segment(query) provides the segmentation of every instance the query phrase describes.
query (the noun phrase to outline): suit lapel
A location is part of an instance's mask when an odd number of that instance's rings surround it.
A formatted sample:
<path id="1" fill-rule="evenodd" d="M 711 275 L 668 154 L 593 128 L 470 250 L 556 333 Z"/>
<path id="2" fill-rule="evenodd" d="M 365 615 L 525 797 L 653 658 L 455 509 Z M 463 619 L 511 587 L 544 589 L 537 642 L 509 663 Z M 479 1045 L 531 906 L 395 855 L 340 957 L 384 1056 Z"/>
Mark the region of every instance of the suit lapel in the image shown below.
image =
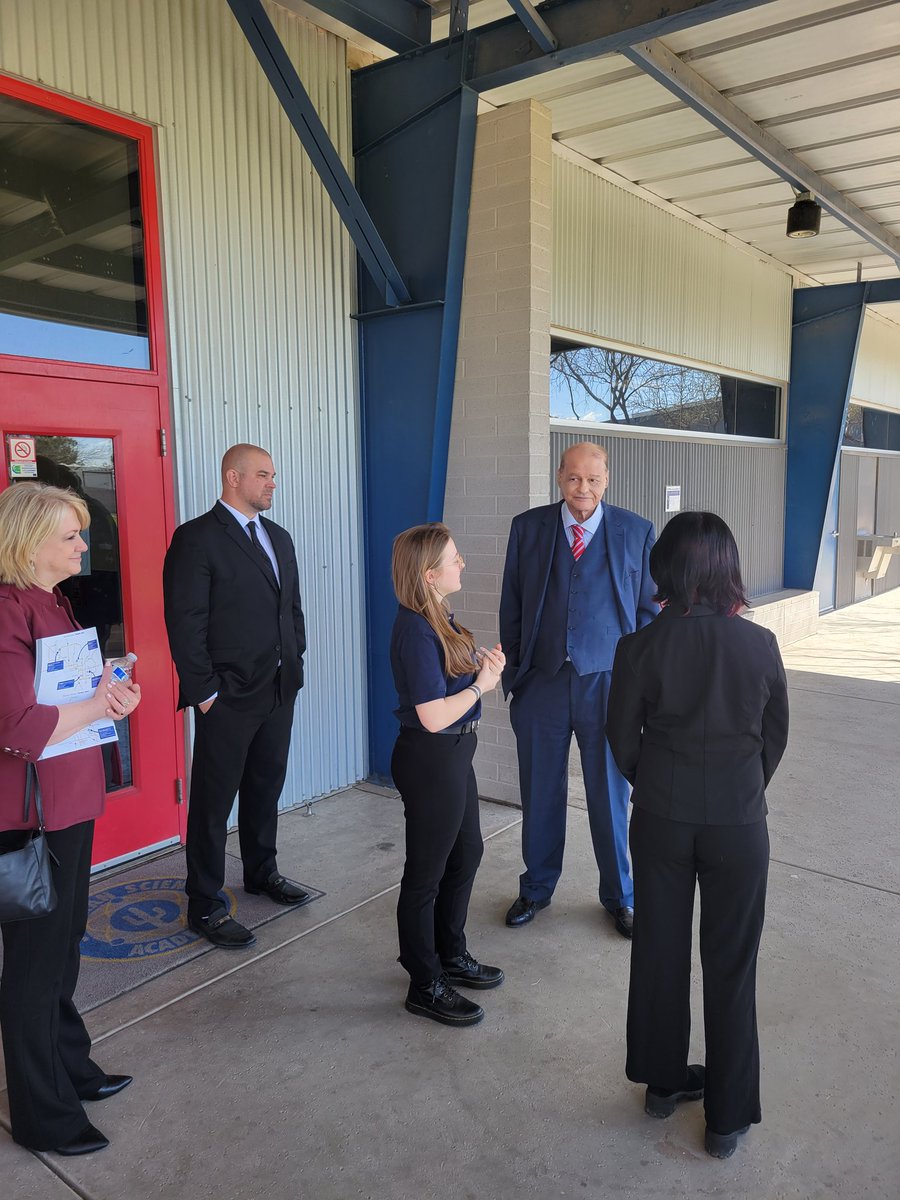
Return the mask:
<path id="1" fill-rule="evenodd" d="M 273 590 L 278 590 L 275 583 L 258 560 L 255 551 L 248 535 L 238 522 L 221 504 L 217 504 L 214 510 L 217 518 L 221 523 L 226 534 L 240 549 L 248 558 L 260 575 Z M 279 569 L 281 564 L 279 559 Z"/>

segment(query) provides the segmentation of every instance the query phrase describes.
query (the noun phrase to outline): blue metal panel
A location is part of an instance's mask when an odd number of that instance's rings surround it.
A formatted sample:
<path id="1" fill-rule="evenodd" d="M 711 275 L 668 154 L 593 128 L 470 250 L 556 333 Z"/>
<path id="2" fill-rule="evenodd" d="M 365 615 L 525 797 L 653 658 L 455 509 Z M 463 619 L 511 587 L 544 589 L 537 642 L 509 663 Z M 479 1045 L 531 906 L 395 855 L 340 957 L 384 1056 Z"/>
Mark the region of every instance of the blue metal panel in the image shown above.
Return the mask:
<path id="1" fill-rule="evenodd" d="M 529 0 L 509 0 L 510 5 L 518 16 L 534 41 L 545 54 L 557 49 L 558 41 Z"/>
<path id="2" fill-rule="evenodd" d="M 788 411 L 784 581 L 785 587 L 812 589 L 815 578 L 825 525 L 844 427 L 866 299 L 867 284 L 849 284 L 797 290 L 794 295 L 791 370 Z"/>
<path id="3" fill-rule="evenodd" d="M 389 662 L 389 641 L 396 605 L 389 575 L 392 540 L 405 527 L 442 517 L 456 362 L 477 106 L 477 95 L 461 85 L 463 51 L 461 42 L 435 53 L 428 51 L 383 63 L 356 73 L 352 80 L 358 189 L 413 294 L 414 305 L 389 311 L 368 278 L 360 276 L 360 358 L 363 417 L 369 661 L 370 768 L 375 776 L 387 778 L 397 726 L 391 711 L 397 706 Z"/>
<path id="4" fill-rule="evenodd" d="M 401 53 L 430 44 L 433 10 L 426 0 L 310 0 L 314 7 L 334 17 L 351 28 L 392 50 Z"/>
<path id="5" fill-rule="evenodd" d="M 409 302 L 410 297 L 406 286 L 361 200 L 260 0 L 227 0 L 231 9 L 307 153 L 383 298 L 390 305 Z"/>

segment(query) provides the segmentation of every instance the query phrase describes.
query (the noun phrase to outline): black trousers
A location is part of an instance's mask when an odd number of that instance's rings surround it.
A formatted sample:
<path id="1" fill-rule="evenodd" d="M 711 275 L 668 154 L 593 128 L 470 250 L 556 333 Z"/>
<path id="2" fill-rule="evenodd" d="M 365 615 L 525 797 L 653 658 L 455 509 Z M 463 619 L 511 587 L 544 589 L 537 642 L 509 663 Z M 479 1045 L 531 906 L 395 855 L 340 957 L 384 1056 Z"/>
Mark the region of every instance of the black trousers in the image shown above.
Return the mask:
<path id="1" fill-rule="evenodd" d="M 700 890 L 700 956 L 702 965 L 706 1051 L 705 1113 L 708 1128 L 723 1135 L 760 1121 L 759 1054 L 756 1014 L 756 964 L 764 917 L 769 849 L 766 821 L 737 826 L 696 825 L 669 820 L 635 807 L 632 817 L 630 839 L 635 885 L 635 912 L 627 1025 L 627 1078 L 661 1088 L 678 1090 L 684 1081 L 689 1053 L 692 920 L 696 881 Z"/>
<path id="2" fill-rule="evenodd" d="M 80 966 L 80 943 L 86 928 L 93 821 L 46 833 L 48 845 L 60 862 L 52 867 L 58 899 L 56 910 L 44 917 L 3 923 L 3 970 L 0 982 L 0 1016 L 13 1140 L 33 1150 L 48 1150 L 63 1144 L 79 1134 L 89 1122 L 79 1097 L 103 1083 L 106 1074 L 90 1059 L 90 1038 L 73 1001 Z M 0 833 L 0 844 L 11 848 L 21 843 L 21 833 Z"/>
<path id="3" fill-rule="evenodd" d="M 229 707 L 220 697 L 206 714 L 195 708 L 195 731 L 186 844 L 188 916 L 195 921 L 223 911 L 223 903 L 219 893 L 224 884 L 226 823 L 236 795 L 239 799 L 238 825 L 245 886 L 258 887 L 276 870 L 277 808 L 286 773 L 294 706 L 275 701 L 273 710 L 265 716 L 244 713 Z"/>
<path id="4" fill-rule="evenodd" d="M 477 740 L 475 733 L 456 735 L 434 734 L 402 727 L 392 754 L 391 772 L 404 804 L 406 831 L 406 861 L 400 889 L 397 913 L 401 963 L 417 986 L 425 986 L 442 973 L 441 961 L 456 958 L 466 950 L 464 929 L 473 883 L 483 852 L 476 780 L 472 766 Z"/>

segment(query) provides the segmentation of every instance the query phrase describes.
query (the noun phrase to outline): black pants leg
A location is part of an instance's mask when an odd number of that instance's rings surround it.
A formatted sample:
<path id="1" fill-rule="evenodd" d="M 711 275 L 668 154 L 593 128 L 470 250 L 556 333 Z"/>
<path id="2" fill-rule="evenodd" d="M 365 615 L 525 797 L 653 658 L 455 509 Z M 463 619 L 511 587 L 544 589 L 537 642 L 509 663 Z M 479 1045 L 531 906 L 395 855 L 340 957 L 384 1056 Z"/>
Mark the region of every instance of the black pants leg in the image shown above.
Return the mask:
<path id="1" fill-rule="evenodd" d="M 700 949 L 703 977 L 707 1075 L 704 1105 L 708 1127 L 718 1133 L 730 1133 L 761 1120 L 759 1081 L 759 1051 L 756 1012 L 756 970 L 759 945 L 764 921 L 769 851 L 766 821 L 743 826 L 705 826 L 698 834 L 698 870 L 701 902 Z"/>
<path id="2" fill-rule="evenodd" d="M 483 851 L 477 804 L 477 790 L 472 765 L 477 739 L 473 733 L 455 736 L 401 729 L 392 757 L 392 774 L 404 804 L 406 827 L 406 860 L 397 909 L 401 962 L 415 985 L 425 986 L 442 973 L 441 956 L 452 958 L 465 951 L 464 929 L 473 882 Z"/>
<path id="3" fill-rule="evenodd" d="M 219 893 L 223 885 L 228 814 L 240 792 L 239 829 L 245 881 L 253 885 L 263 882 L 276 868 L 275 853 L 278 801 L 284 781 L 294 706 L 277 704 L 269 715 L 262 716 L 235 711 L 219 698 L 205 715 L 195 709 L 195 732 L 186 846 L 188 911 L 189 919 L 198 920 L 223 910 Z"/>
<path id="4" fill-rule="evenodd" d="M 636 893 L 631 979 L 629 993 L 626 1073 L 629 1079 L 663 1088 L 679 1088 L 685 1078 L 690 1032 L 689 1002 L 693 895 L 699 877 L 701 902 L 700 948 L 703 973 L 707 1071 L 705 1101 L 707 1125 L 716 1132 L 728 1133 L 760 1120 L 758 1039 L 755 1000 L 756 961 L 763 922 L 768 861 L 768 838 L 765 821 L 739 826 L 709 826 L 670 821 L 635 807 L 631 825 L 631 844 Z"/>
<path id="5" fill-rule="evenodd" d="M 696 875 L 694 856 L 694 826 L 658 818 L 635 806 L 632 814 L 630 837 L 635 893 L 635 909 L 628 1005 L 626 1075 L 630 1080 L 665 1089 L 679 1089 L 686 1075 L 691 1025 L 690 998 L 692 925 Z"/>
<path id="6" fill-rule="evenodd" d="M 90 1059 L 90 1039 L 72 999 L 78 976 L 80 956 L 79 947 L 86 921 L 93 822 L 86 822 L 47 834 L 48 844 L 60 862 L 52 867 L 58 899 L 56 910 L 41 918 L 3 923 L 4 964 L 0 990 L 0 1028 L 3 1040 L 12 1134 L 16 1141 L 32 1149 L 52 1149 L 74 1138 L 89 1122 L 78 1096 L 101 1084 L 105 1073 Z"/>

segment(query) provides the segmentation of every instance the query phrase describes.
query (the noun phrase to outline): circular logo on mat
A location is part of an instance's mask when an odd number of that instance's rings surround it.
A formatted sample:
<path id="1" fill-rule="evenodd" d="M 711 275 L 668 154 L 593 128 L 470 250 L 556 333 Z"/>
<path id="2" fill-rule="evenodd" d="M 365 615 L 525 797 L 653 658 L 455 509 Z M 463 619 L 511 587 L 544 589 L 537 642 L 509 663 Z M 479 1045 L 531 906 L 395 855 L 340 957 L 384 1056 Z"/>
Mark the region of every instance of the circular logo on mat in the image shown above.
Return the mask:
<path id="1" fill-rule="evenodd" d="M 109 887 L 93 893 L 89 899 L 87 929 L 81 948 L 82 958 L 129 961 L 171 953 L 199 940 L 200 936 L 186 926 L 187 901 L 183 878 L 142 879 Z M 236 901 L 229 889 L 223 891 L 230 916 L 236 912 Z"/>

